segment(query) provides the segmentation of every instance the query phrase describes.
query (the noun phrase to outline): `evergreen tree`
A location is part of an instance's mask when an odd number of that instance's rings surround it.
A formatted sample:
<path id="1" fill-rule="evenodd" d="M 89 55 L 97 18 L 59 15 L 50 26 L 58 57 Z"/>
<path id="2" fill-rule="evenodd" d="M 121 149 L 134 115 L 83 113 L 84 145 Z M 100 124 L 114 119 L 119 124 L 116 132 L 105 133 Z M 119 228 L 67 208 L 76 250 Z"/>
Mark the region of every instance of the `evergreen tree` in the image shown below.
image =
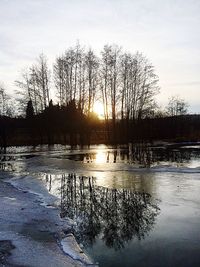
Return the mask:
<path id="1" fill-rule="evenodd" d="M 27 119 L 32 118 L 34 114 L 34 110 L 33 105 L 31 100 L 29 100 L 27 104 L 26 113 L 26 117 Z"/>

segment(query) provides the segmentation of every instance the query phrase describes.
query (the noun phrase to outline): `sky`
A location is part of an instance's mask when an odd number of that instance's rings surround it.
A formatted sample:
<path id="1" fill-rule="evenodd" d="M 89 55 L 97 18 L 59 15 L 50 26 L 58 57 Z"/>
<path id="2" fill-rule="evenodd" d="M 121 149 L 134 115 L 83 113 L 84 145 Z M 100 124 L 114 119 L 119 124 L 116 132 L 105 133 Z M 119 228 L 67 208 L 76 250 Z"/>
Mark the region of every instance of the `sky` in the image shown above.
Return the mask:
<path id="1" fill-rule="evenodd" d="M 191 113 L 200 113 L 200 0 L 0 0 L 0 81 L 7 89 L 7 93 L 14 94 L 15 88 L 14 81 L 20 79 L 21 71 L 34 63 L 39 54 L 44 53 L 48 58 L 50 64 L 70 46 L 75 45 L 79 39 L 80 45 L 93 48 L 98 54 L 105 44 L 115 44 L 122 46 L 123 50 L 133 52 L 140 51 L 148 58 L 155 67 L 156 73 L 159 77 L 160 93 L 157 97 L 159 104 L 164 107 L 172 95 L 178 95 L 189 103 Z"/>

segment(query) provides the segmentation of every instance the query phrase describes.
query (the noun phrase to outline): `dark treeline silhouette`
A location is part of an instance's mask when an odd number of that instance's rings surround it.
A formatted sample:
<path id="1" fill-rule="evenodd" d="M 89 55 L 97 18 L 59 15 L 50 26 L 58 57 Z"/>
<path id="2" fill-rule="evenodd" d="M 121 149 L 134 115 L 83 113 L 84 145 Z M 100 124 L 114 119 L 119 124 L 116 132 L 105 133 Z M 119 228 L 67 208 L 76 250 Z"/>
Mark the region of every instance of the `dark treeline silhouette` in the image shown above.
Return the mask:
<path id="1" fill-rule="evenodd" d="M 32 100 L 28 102 L 26 112 L 26 118 L 12 118 L 5 116 L 0 116 L 0 143 L 1 147 L 5 147 L 8 145 L 18 145 L 27 144 L 31 145 L 44 144 L 51 144 L 58 143 L 75 145 L 78 144 L 88 144 L 91 130 L 98 126 L 97 123 L 97 119 L 96 115 L 92 114 L 86 117 L 76 105 L 74 99 L 65 106 L 53 105 L 51 100 L 49 104 L 43 111 L 36 115 L 34 115 L 32 104 Z"/>
<path id="2" fill-rule="evenodd" d="M 77 223 L 72 230 L 79 242 L 87 246 L 93 244 L 100 234 L 107 247 L 111 247 L 117 250 L 124 247 L 132 238 L 143 239 L 154 226 L 156 217 L 159 212 L 157 201 L 152 198 L 150 194 L 143 192 L 135 192 L 130 190 L 120 189 L 110 189 L 98 186 L 95 185 L 95 179 L 91 177 L 76 176 L 75 174 L 66 174 L 61 177 L 60 191 L 61 203 L 61 217 L 68 217 L 76 221 Z M 46 175 L 46 182 L 50 192 L 52 185 L 52 179 L 51 175 Z"/>
<path id="3" fill-rule="evenodd" d="M 164 140 L 179 141 L 177 142 L 184 141 L 198 141 L 200 137 L 200 115 L 182 115 L 180 116 L 175 116 L 169 117 L 157 118 L 147 119 L 141 120 L 136 123 L 133 122 L 131 126 L 131 130 L 128 132 L 132 135 L 127 139 L 132 140 L 139 140 L 137 141 L 146 140 L 150 141 L 157 140 Z"/>
<path id="4" fill-rule="evenodd" d="M 117 120 L 114 129 L 112 121 L 99 120 L 95 114 L 85 115 L 76 105 L 74 99 L 65 106 L 53 105 L 52 100 L 44 111 L 34 116 L 33 114 L 31 105 L 29 101 L 27 108 L 27 118 L 12 118 L 4 116 L 0 116 L 0 146 L 3 148 L 10 145 L 27 145 L 48 144 L 61 143 L 59 144 L 84 145 L 106 143 L 121 144 L 130 142 L 134 143 L 145 142 L 152 142 L 156 140 L 164 140 L 181 142 L 184 141 L 198 141 L 200 137 L 200 115 L 187 115 L 158 118 L 147 118 L 135 121 L 130 119 L 127 123 L 121 120 Z M 124 126 L 124 122 L 129 125 L 126 127 Z M 113 134 L 115 138 L 111 138 Z"/>
<path id="5" fill-rule="evenodd" d="M 75 145 L 76 144 L 105 143 L 124 143 L 144 140 L 149 141 L 160 139 L 190 139 L 199 140 L 199 116 L 186 116 L 188 104 L 182 99 L 177 96 L 171 97 L 165 112 L 159 110 L 154 97 L 159 93 L 158 77 L 155 73 L 155 68 L 143 54 L 138 52 L 132 54 L 125 52 L 118 45 L 105 45 L 98 56 L 91 48 L 87 50 L 78 44 L 73 47 L 67 48 L 62 55 L 58 56 L 53 64 L 53 70 L 52 75 L 45 55 L 41 54 L 35 63 L 23 72 L 20 80 L 14 82 L 18 88 L 16 102 L 11 101 L 4 87 L 0 86 L 0 144 L 3 148 L 8 145 L 31 144 L 49 144 L 58 143 Z M 99 120 L 94 112 L 95 103 L 99 101 L 103 104 L 104 114 L 104 120 Z M 16 109 L 26 112 L 26 117 L 11 119 Z M 54 105 L 50 98 L 53 90 L 58 104 Z"/>
<path id="6" fill-rule="evenodd" d="M 89 126 L 92 120 L 94 129 L 94 114 L 93 114 L 95 102 L 100 100 L 104 109 L 104 128 L 99 131 L 103 131 L 108 142 L 117 142 L 116 125 L 118 120 L 134 120 L 140 119 L 152 113 L 156 105 L 155 104 L 154 96 L 159 92 L 158 82 L 158 78 L 155 72 L 154 67 L 142 53 L 137 52 L 133 54 L 123 52 L 121 47 L 114 45 L 105 45 L 98 56 L 92 49 L 86 49 L 78 43 L 73 47 L 67 48 L 62 55 L 58 56 L 53 64 L 53 75 L 50 75 L 50 69 L 45 55 L 41 54 L 35 63 L 30 67 L 23 71 L 21 79 L 14 82 L 19 89 L 17 93 L 17 97 L 19 109 L 26 111 L 27 118 L 29 122 L 24 122 L 23 128 L 29 128 L 32 136 L 35 132 L 42 137 L 40 142 L 52 143 L 56 133 L 57 142 L 63 139 L 60 137 L 67 132 L 70 137 L 70 143 L 81 143 L 90 138 Z M 7 102 L 4 87 L 2 90 L 2 106 L 0 115 L 8 115 Z M 54 106 L 50 100 L 50 97 L 52 89 L 57 96 L 58 105 Z M 33 114 L 35 114 L 34 119 L 30 120 Z M 59 126 L 57 130 L 55 126 Z"/>

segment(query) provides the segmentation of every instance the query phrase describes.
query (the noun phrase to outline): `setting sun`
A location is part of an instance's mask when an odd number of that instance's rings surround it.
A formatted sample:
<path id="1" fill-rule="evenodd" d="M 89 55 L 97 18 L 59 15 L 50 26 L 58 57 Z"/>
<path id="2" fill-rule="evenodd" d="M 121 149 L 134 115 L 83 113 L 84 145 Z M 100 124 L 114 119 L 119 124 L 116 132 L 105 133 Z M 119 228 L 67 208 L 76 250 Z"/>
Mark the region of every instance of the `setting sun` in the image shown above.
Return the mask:
<path id="1" fill-rule="evenodd" d="M 98 101 L 99 102 L 95 102 L 94 104 L 93 111 L 98 115 L 99 119 L 103 119 L 104 117 L 104 107 L 102 103 Z"/>

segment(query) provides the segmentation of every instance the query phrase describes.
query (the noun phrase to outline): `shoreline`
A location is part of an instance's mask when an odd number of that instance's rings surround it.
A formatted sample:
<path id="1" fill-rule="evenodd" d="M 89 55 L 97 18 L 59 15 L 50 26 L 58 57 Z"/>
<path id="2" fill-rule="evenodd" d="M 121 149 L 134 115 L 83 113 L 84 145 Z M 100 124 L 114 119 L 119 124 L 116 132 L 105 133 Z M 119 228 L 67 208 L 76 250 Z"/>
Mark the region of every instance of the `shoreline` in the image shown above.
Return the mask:
<path id="1" fill-rule="evenodd" d="M 13 185 L 9 179 L 12 178 L 11 174 L 6 172 L 1 171 L 0 174 L 0 230 L 0 266 L 29 266 L 42 267 L 48 265 L 53 267 L 57 266 L 62 267 L 62 266 L 73 267 L 96 266 L 87 256 L 78 245 L 74 237 L 71 233 L 71 229 L 70 220 L 60 218 L 58 207 L 52 206 L 48 203 L 45 203 L 45 199 L 34 192 L 29 192 L 28 190 L 24 190 Z"/>

